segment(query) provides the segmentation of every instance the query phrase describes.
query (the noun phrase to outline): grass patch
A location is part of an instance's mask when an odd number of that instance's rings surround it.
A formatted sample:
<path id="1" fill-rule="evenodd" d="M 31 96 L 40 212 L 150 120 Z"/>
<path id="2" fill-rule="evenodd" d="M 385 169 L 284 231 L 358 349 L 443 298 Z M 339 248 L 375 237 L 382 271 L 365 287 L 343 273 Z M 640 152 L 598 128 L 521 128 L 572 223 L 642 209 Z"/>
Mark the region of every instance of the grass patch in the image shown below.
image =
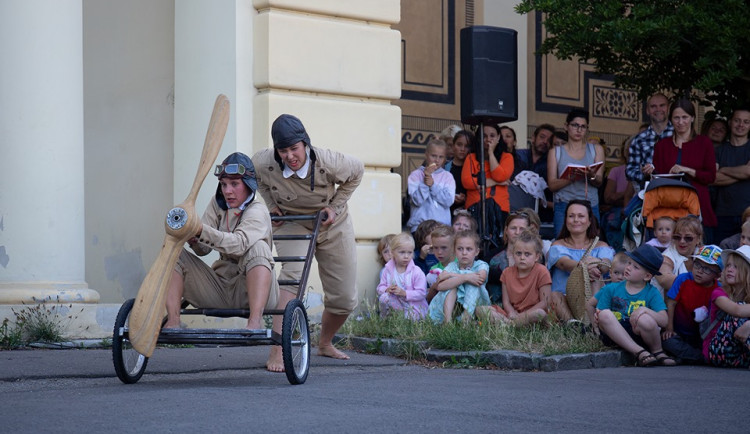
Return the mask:
<path id="1" fill-rule="evenodd" d="M 430 320 L 412 321 L 396 314 L 383 318 L 373 312 L 357 318 L 348 320 L 341 329 L 341 333 L 355 336 L 384 339 L 391 338 L 413 343 L 420 341 L 426 342 L 429 348 L 467 352 L 497 350 L 514 350 L 529 353 L 538 353 L 545 356 L 561 354 L 597 352 L 609 349 L 601 343 L 599 338 L 590 333 L 582 334 L 579 327 L 573 327 L 551 322 L 521 327 L 492 325 L 486 322 L 435 324 Z M 378 345 L 372 345 L 369 352 L 378 352 Z M 467 364 L 457 361 L 458 365 Z M 468 364 L 476 365 L 472 360 Z"/>
<path id="2" fill-rule="evenodd" d="M 15 347 L 34 342 L 56 343 L 66 341 L 64 335 L 70 323 L 76 319 L 79 312 L 75 314 L 71 313 L 72 304 L 64 305 L 59 302 L 59 297 L 54 303 L 51 297 L 43 300 L 34 300 L 38 303 L 17 310 L 11 309 L 16 318 L 12 327 L 6 319 L 0 329 L 0 338 L 2 338 L 3 347 L 12 347 L 5 342 L 12 342 Z"/>

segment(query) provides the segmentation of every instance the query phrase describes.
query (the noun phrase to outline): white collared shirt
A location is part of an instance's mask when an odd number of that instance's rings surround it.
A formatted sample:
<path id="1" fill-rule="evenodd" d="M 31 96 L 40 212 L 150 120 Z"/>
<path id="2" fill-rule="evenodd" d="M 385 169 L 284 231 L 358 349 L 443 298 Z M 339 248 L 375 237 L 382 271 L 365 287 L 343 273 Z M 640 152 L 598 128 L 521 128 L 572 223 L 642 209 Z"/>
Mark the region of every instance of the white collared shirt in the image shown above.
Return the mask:
<path id="1" fill-rule="evenodd" d="M 288 167 L 285 162 L 284 167 L 282 174 L 284 178 L 288 178 L 295 174 L 300 178 L 303 179 L 307 176 L 309 170 L 310 164 L 310 155 L 309 146 L 305 145 L 306 159 L 305 163 L 299 170 L 295 171 Z"/>

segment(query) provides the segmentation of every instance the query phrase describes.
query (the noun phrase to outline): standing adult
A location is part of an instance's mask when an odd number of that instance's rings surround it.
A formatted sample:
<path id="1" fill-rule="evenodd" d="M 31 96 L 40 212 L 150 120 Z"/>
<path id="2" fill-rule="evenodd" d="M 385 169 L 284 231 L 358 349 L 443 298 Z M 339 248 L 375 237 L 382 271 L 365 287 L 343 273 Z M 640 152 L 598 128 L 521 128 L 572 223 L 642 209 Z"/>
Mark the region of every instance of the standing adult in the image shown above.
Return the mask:
<path id="1" fill-rule="evenodd" d="M 364 171 L 363 163 L 355 158 L 330 150 L 312 147 L 310 139 L 301 121 L 295 116 L 283 114 L 273 122 L 271 132 L 274 148 L 263 150 L 254 155 L 253 159 L 258 175 L 259 192 L 273 215 L 309 215 L 321 210 L 327 213 L 318 234 L 315 255 L 325 297 L 318 351 L 318 355 L 347 360 L 348 356 L 334 347 L 332 341 L 334 335 L 344 323 L 357 304 L 356 269 L 356 246 L 352 221 L 348 211 L 347 202 L 361 181 Z M 274 235 L 312 234 L 312 222 L 274 222 Z M 285 241 L 276 243 L 277 253 L 281 256 L 304 256 L 309 242 L 304 241 Z M 283 280 L 301 278 L 302 262 L 285 262 L 278 279 Z M 281 347 L 273 346 L 266 369 L 276 372 L 284 372 Z M 296 296 L 297 286 L 281 286 L 277 308 L 282 309 Z M 281 332 L 281 316 L 274 316 L 274 331 Z"/>
<path id="2" fill-rule="evenodd" d="M 717 224 L 716 216 L 711 205 L 708 185 L 714 182 L 716 175 L 716 168 L 714 148 L 710 140 L 705 136 L 696 134 L 694 127 L 695 113 L 694 105 L 688 99 L 678 99 L 670 107 L 669 118 L 675 128 L 672 136 L 661 140 L 655 145 L 653 163 L 655 174 L 683 174 L 684 180 L 690 183 L 695 188 L 699 198 L 700 206 L 704 229 L 705 241 L 709 244 L 713 243 L 713 230 Z"/>
<path id="3" fill-rule="evenodd" d="M 512 155 L 514 163 L 514 168 L 510 180 L 506 183 L 509 184 L 514 179 L 517 174 L 524 170 L 528 170 L 528 167 L 523 159 L 521 159 L 517 151 L 517 138 L 515 130 L 508 126 L 500 126 L 501 140 L 506 144 L 506 151 Z"/>
<path id="4" fill-rule="evenodd" d="M 603 164 L 593 173 L 583 172 L 576 170 L 570 171 L 568 176 L 563 177 L 566 167 L 570 164 L 587 166 L 604 161 L 604 151 L 602 145 L 586 143 L 585 137 L 588 129 L 589 116 L 587 111 L 575 109 L 569 112 L 566 118 L 565 126 L 568 136 L 568 141 L 565 145 L 555 148 L 553 152 L 548 152 L 548 177 L 547 181 L 549 188 L 553 193 L 554 209 L 553 225 L 555 234 L 559 234 L 563 226 L 568 202 L 576 199 L 589 201 L 592 209 L 594 218 L 599 222 L 598 193 L 598 188 L 603 182 L 604 165 Z"/>
<path id="5" fill-rule="evenodd" d="M 750 143 L 748 136 L 750 129 L 750 108 L 743 108 L 734 111 L 730 120 L 731 135 L 728 141 L 723 143 L 715 152 L 718 169 L 714 183 L 717 192 L 715 206 L 718 224 L 714 236 L 714 241 L 720 241 L 740 231 L 742 223 L 741 216 L 746 208 L 750 205 Z"/>
<path id="6" fill-rule="evenodd" d="M 513 157 L 507 152 L 505 143 L 500 140 L 500 128 L 496 123 L 483 126 L 483 143 L 485 159 L 483 163 L 486 180 L 485 198 L 494 202 L 495 206 L 489 200 L 486 205 L 487 210 L 487 226 L 485 232 L 493 236 L 493 243 L 499 245 L 499 235 L 504 225 L 504 218 L 510 210 L 510 203 L 507 183 L 513 172 Z M 480 170 L 480 163 L 478 159 L 478 153 L 474 152 L 467 157 L 462 172 L 462 184 L 467 189 L 465 206 L 478 220 L 482 217 L 478 214 L 480 196 L 480 189 L 477 178 Z M 492 212 L 499 208 L 499 212 Z"/>
<path id="7" fill-rule="evenodd" d="M 455 135 L 452 142 L 453 154 L 453 159 L 445 164 L 445 170 L 449 171 L 453 177 L 456 185 L 455 196 L 453 205 L 451 206 L 451 210 L 462 208 L 466 200 L 466 190 L 462 183 L 461 178 L 463 166 L 466 158 L 472 150 L 472 146 L 474 142 L 474 136 L 472 132 L 465 130 L 460 130 Z"/>
<path id="8" fill-rule="evenodd" d="M 645 182 L 654 170 L 653 161 L 653 156 L 655 144 L 660 140 L 669 137 L 673 134 L 673 127 L 667 116 L 669 104 L 667 97 L 661 93 L 656 93 L 647 100 L 646 109 L 646 113 L 650 121 L 650 126 L 640 133 L 631 141 L 626 169 L 626 175 L 628 180 L 638 182 L 639 188 L 643 188 Z"/>
<path id="9" fill-rule="evenodd" d="M 547 179 L 547 154 L 552 144 L 552 140 L 555 133 L 555 127 L 549 124 L 542 124 L 536 128 L 533 134 L 531 143 L 528 149 L 516 150 L 517 154 L 524 163 L 528 169 L 536 173 L 545 180 Z"/>

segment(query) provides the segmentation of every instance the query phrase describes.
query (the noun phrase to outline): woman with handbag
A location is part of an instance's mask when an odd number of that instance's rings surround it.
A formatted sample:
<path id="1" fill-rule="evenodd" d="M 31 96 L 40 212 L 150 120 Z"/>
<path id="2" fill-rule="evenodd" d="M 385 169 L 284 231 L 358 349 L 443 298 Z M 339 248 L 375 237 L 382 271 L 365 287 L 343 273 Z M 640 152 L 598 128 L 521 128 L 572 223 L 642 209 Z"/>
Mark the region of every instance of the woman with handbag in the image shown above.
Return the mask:
<path id="1" fill-rule="evenodd" d="M 609 268 L 615 251 L 604 242 L 598 240 L 598 225 L 593 215 L 591 204 L 585 200 L 575 199 L 568 202 L 566 207 L 564 224 L 557 238 L 553 243 L 548 253 L 547 265 L 550 270 L 552 277 L 551 297 L 550 304 L 560 321 L 569 321 L 574 318 L 566 300 L 566 288 L 570 274 L 579 264 L 585 265 L 588 276 L 591 281 L 591 293 L 595 294 L 602 285 L 602 276 L 605 270 Z"/>
<path id="2" fill-rule="evenodd" d="M 507 182 L 511 177 L 514 167 L 514 163 L 512 155 L 506 151 L 506 144 L 500 140 L 501 134 L 500 127 L 494 123 L 483 127 L 484 138 L 483 143 L 485 157 L 484 168 L 486 179 L 486 185 L 485 198 L 490 200 L 485 201 L 487 221 L 486 233 L 491 236 L 491 241 L 497 248 L 501 245 L 500 240 L 505 217 L 510 210 L 510 205 Z M 480 168 L 477 152 L 468 155 L 463 165 L 461 180 L 466 192 L 466 200 L 464 205 L 479 222 L 481 218 L 480 211 L 480 188 L 477 178 Z"/>

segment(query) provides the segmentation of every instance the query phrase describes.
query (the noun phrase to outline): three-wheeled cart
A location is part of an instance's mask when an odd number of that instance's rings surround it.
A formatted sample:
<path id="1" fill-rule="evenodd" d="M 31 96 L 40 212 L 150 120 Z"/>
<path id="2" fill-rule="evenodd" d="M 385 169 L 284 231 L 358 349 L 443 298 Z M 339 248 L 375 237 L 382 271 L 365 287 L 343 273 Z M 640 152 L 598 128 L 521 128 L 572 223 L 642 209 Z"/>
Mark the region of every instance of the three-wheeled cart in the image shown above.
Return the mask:
<path id="1" fill-rule="evenodd" d="M 314 215 L 290 216 L 272 216 L 273 221 L 314 220 L 313 233 L 304 235 L 282 235 L 274 236 L 274 243 L 289 240 L 309 240 L 306 256 L 296 256 L 274 257 L 275 263 L 294 262 L 304 262 L 302 274 L 299 280 L 278 280 L 279 285 L 298 285 L 297 297 L 291 300 L 284 309 L 265 309 L 263 315 L 283 315 L 282 330 L 281 335 L 269 329 L 250 330 L 246 329 L 165 329 L 159 333 L 157 344 L 208 344 L 242 346 L 271 345 L 281 345 L 286 376 L 290 384 L 301 384 L 305 382 L 309 371 L 310 347 L 310 338 L 307 314 L 303 301 L 310 269 L 315 250 L 317 237 L 321 223 L 326 217 L 325 213 L 319 212 Z M 137 352 L 129 342 L 128 329 L 128 321 L 135 299 L 129 299 L 120 308 L 114 326 L 112 347 L 114 368 L 119 379 L 126 384 L 136 383 L 144 374 L 149 358 Z M 203 315 L 213 317 L 239 317 L 248 318 L 249 308 L 227 309 L 199 308 L 188 308 L 184 305 L 180 315 Z"/>

